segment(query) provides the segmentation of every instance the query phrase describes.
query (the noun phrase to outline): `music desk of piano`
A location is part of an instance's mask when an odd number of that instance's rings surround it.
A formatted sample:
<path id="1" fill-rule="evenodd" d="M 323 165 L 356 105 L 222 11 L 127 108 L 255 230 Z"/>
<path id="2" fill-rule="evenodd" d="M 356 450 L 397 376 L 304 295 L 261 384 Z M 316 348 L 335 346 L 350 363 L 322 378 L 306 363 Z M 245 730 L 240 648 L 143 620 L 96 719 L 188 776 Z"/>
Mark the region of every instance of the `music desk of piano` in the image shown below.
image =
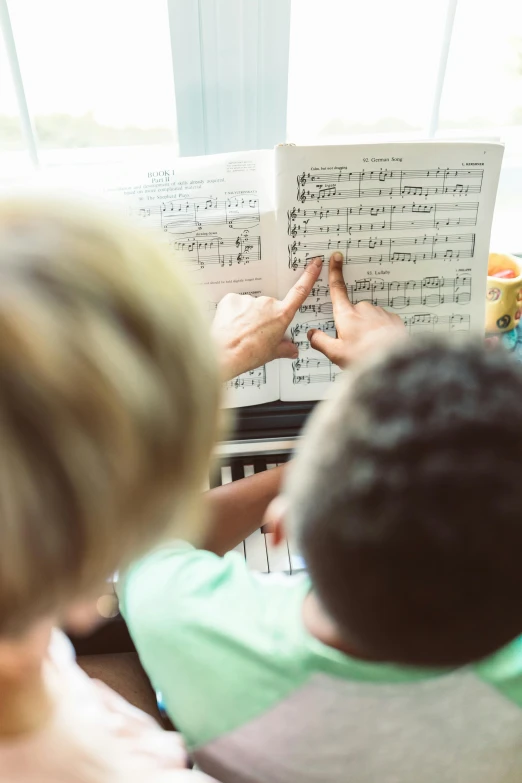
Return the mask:
<path id="1" fill-rule="evenodd" d="M 216 452 L 217 457 L 209 482 L 210 488 L 266 470 L 286 462 L 290 457 L 305 420 L 316 403 L 293 403 L 276 402 L 244 408 L 237 410 L 235 429 L 229 441 L 218 444 Z M 115 594 L 111 586 L 106 595 L 100 598 L 98 605 L 101 616 L 109 619 L 88 637 L 70 636 L 78 655 L 93 655 L 135 651 L 123 618 L 118 613 Z M 269 537 L 260 530 L 253 534 L 236 548 L 246 559 L 248 566 L 254 570 L 266 573 L 281 572 L 290 573 L 303 569 L 303 563 L 298 553 L 293 551 L 288 544 L 273 548 Z"/>

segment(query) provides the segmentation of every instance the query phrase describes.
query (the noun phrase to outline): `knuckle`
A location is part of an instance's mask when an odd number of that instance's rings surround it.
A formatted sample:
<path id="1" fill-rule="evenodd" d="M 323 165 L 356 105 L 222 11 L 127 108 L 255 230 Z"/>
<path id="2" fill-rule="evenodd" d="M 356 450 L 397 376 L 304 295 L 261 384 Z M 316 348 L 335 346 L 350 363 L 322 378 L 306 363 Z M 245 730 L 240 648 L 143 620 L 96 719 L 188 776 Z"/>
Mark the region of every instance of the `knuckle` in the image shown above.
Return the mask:
<path id="1" fill-rule="evenodd" d="M 306 296 L 308 293 L 308 289 L 302 283 L 298 283 L 294 286 L 294 290 L 298 295 L 302 296 Z"/>

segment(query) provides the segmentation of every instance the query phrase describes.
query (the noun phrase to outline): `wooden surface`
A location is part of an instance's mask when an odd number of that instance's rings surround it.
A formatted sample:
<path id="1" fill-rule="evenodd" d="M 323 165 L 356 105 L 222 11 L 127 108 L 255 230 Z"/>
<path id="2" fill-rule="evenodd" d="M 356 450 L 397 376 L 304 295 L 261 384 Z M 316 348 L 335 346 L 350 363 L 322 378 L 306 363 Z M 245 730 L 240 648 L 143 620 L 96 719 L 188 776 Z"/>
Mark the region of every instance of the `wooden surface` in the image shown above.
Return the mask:
<path id="1" fill-rule="evenodd" d="M 111 654 L 79 656 L 77 660 L 82 669 L 91 677 L 101 680 L 132 704 L 155 718 L 161 725 L 165 726 L 157 707 L 155 694 L 143 669 L 136 653 L 111 653 Z"/>

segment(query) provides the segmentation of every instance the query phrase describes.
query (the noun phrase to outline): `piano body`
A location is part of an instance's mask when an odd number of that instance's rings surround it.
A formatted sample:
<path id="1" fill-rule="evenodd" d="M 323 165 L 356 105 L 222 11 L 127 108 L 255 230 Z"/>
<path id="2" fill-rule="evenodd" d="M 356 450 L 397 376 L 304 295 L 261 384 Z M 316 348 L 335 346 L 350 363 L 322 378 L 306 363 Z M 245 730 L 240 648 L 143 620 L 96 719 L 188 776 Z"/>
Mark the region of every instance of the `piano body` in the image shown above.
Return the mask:
<path id="1" fill-rule="evenodd" d="M 298 403 L 274 402 L 266 404 L 238 409 L 234 431 L 229 441 L 218 444 L 216 452 L 217 456 L 209 483 L 210 488 L 246 477 L 282 464 L 290 458 L 303 425 L 315 403 Z M 98 602 L 99 614 L 108 620 L 91 635 L 86 637 L 70 637 L 78 655 L 93 655 L 135 651 L 123 618 L 119 613 L 113 585 Z M 235 549 L 245 557 L 250 569 L 264 573 L 292 573 L 303 570 L 304 564 L 298 552 L 294 552 L 287 542 L 276 548 L 272 547 L 270 538 L 262 529 L 252 534 Z"/>

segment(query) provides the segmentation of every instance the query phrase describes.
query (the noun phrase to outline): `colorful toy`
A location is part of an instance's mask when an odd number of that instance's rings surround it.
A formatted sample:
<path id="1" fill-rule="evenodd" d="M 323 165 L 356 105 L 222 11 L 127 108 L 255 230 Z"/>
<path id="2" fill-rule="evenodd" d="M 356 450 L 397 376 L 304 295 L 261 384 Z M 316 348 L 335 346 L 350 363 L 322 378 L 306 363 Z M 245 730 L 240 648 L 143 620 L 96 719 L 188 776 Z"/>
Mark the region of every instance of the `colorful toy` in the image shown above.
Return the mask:
<path id="1" fill-rule="evenodd" d="M 489 257 L 486 302 L 486 333 L 491 334 L 498 334 L 505 335 L 507 339 L 502 342 L 512 343 L 508 336 L 518 325 L 522 314 L 522 260 L 508 254 L 491 253 Z"/>

